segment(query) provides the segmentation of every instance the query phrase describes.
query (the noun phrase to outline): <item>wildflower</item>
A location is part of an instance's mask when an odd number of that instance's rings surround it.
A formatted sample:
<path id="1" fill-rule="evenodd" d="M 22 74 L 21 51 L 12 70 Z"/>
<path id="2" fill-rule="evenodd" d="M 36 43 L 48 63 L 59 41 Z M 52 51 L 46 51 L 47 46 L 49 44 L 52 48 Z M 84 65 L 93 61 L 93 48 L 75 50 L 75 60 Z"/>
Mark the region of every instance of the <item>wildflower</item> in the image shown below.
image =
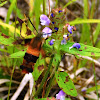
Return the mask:
<path id="1" fill-rule="evenodd" d="M 68 35 L 63 35 L 63 39 L 64 37 L 66 40 L 67 36 Z"/>
<path id="2" fill-rule="evenodd" d="M 53 25 L 55 22 L 52 22 Z"/>
<path id="3" fill-rule="evenodd" d="M 57 27 L 53 28 L 57 31 L 58 31 L 58 28 Z"/>
<path id="4" fill-rule="evenodd" d="M 52 39 L 49 43 L 51 45 L 53 45 L 55 40 L 56 39 Z"/>
<path id="5" fill-rule="evenodd" d="M 69 35 L 70 34 L 67 34 L 67 38 Z"/>
<path id="6" fill-rule="evenodd" d="M 43 34 L 43 37 L 46 38 L 49 36 L 51 36 L 52 30 L 50 28 L 46 27 L 42 30 Z"/>
<path id="7" fill-rule="evenodd" d="M 67 28 L 70 33 L 71 35 L 72 33 L 73 26 L 68 25 L 68 27 Z"/>
<path id="8" fill-rule="evenodd" d="M 51 13 L 51 16 L 54 17 L 54 15 L 55 14 Z"/>
<path id="9" fill-rule="evenodd" d="M 60 13 L 63 11 L 61 10 L 57 11 Z"/>
<path id="10" fill-rule="evenodd" d="M 42 14 L 40 17 L 41 26 L 42 25 L 49 25 L 50 24 L 50 20 L 46 15 Z"/>
<path id="11" fill-rule="evenodd" d="M 63 36 L 63 40 L 61 41 L 61 45 L 66 44 L 66 40 Z"/>
<path id="12" fill-rule="evenodd" d="M 70 38 L 67 39 L 70 40 Z"/>
<path id="13" fill-rule="evenodd" d="M 61 89 L 60 91 L 57 95 L 56 93 L 56 99 L 59 100 L 65 100 L 65 95 L 66 97 L 65 91 L 64 93 Z"/>
<path id="14" fill-rule="evenodd" d="M 69 50 L 73 48 L 75 48 L 79 49 L 81 47 L 79 43 L 74 43 L 70 48 L 69 46 Z"/>
<path id="15" fill-rule="evenodd" d="M 86 92 L 87 88 L 85 87 L 84 86 L 81 90 L 82 92 Z"/>
<path id="16" fill-rule="evenodd" d="M 65 35 L 63 35 L 63 39 L 64 38 L 67 40 L 71 39 L 67 36 L 69 36 L 69 34 Z"/>

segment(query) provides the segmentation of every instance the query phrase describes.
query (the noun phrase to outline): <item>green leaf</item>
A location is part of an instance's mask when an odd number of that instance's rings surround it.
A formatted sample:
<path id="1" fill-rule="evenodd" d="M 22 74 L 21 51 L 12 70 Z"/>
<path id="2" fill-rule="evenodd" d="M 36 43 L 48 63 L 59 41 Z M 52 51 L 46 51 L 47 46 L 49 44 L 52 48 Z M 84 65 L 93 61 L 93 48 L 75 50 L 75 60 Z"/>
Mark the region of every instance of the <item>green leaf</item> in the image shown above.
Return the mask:
<path id="1" fill-rule="evenodd" d="M 7 52 L 8 54 L 8 51 L 4 49 L 1 49 L 0 47 L 0 51 L 3 52 Z"/>
<path id="2" fill-rule="evenodd" d="M 8 46 L 13 46 L 14 39 L 10 37 L 8 37 L 0 36 L 0 43 Z"/>
<path id="3" fill-rule="evenodd" d="M 56 72 L 55 74 L 57 82 L 60 88 L 67 94 L 71 96 L 77 96 L 77 92 L 74 85 L 72 81 L 69 77 L 69 75 L 65 72 Z"/>
<path id="4" fill-rule="evenodd" d="M 86 93 L 89 93 L 93 91 L 96 91 L 96 86 L 89 88 L 86 90 Z M 98 90 L 100 90 L 100 85 L 97 85 Z"/>
<path id="5" fill-rule="evenodd" d="M 5 23 L 1 21 L 0 22 L 0 27 L 1 25 L 4 29 L 8 28 L 11 35 L 11 33 L 15 34 L 13 33 L 17 32 L 15 33 L 20 34 L 20 29 L 19 31 L 16 27 L 16 31 L 15 28 L 15 27 L 11 25 Z"/>
<path id="6" fill-rule="evenodd" d="M 34 69 L 32 74 L 34 78 L 34 80 L 37 80 L 41 74 L 43 72 L 45 63 L 45 59 L 43 59 L 41 53 L 38 60 L 37 59 L 35 66 L 34 64 Z"/>
<path id="7" fill-rule="evenodd" d="M 4 1 L 4 2 L 0 4 L 0 7 L 7 3 L 7 1 Z"/>
<path id="8" fill-rule="evenodd" d="M 23 51 L 19 51 L 14 53 L 9 56 L 11 58 L 20 58 L 24 56 L 26 51 L 27 50 L 21 50 Z"/>
<path id="9" fill-rule="evenodd" d="M 69 50 L 69 46 L 70 47 L 75 43 L 69 42 L 66 43 L 68 44 L 62 45 L 60 46 L 60 50 L 67 53 L 79 55 L 86 56 L 100 56 L 100 49 L 95 47 L 90 46 L 82 44 L 83 43 L 80 43 L 81 47 L 79 50 L 75 48 L 73 48 Z"/>
<path id="10" fill-rule="evenodd" d="M 57 53 L 53 56 L 55 56 L 53 59 L 53 65 L 56 67 L 58 64 L 59 61 L 60 63 L 61 59 L 61 55 L 58 53 Z"/>

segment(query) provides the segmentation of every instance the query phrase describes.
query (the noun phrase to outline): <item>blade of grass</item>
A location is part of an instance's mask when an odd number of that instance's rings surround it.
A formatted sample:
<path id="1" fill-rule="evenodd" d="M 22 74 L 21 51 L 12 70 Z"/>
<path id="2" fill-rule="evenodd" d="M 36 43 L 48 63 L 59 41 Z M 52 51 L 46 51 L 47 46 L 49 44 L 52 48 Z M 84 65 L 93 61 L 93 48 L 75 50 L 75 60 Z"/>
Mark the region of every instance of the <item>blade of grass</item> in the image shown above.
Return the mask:
<path id="1" fill-rule="evenodd" d="M 90 14 L 89 18 L 91 18 L 89 19 L 93 18 L 94 14 L 95 10 L 94 12 L 95 8 L 95 5 L 96 1 L 94 0 L 92 0 L 92 2 Z"/>
<path id="2" fill-rule="evenodd" d="M 100 24 L 98 24 L 94 33 L 94 43 L 95 43 L 97 39 L 100 32 Z"/>
<path id="3" fill-rule="evenodd" d="M 86 90 L 86 93 L 89 93 L 93 91 L 96 91 L 96 86 L 89 88 Z M 97 87 L 100 91 L 100 85 L 97 85 Z"/>
<path id="4" fill-rule="evenodd" d="M 72 0 L 68 2 L 63 8 L 63 9 L 75 2 L 77 0 Z"/>
<path id="5" fill-rule="evenodd" d="M 98 19 L 76 19 L 78 20 L 70 21 L 69 24 L 72 25 L 80 24 L 89 23 L 100 23 L 100 20 Z"/>
<path id="6" fill-rule="evenodd" d="M 96 78 L 95 67 L 94 63 L 93 62 L 93 68 L 94 78 L 96 90 L 97 96 L 98 97 L 97 100 L 99 100 L 99 96 L 98 91 L 97 82 Z"/>
<path id="7" fill-rule="evenodd" d="M 7 100 L 9 100 L 9 96 L 11 87 L 12 82 L 12 78 L 14 71 L 17 61 L 17 59 L 15 59 L 13 68 L 10 81 L 9 87 Z"/>
<path id="8" fill-rule="evenodd" d="M 84 6 L 83 11 L 84 9 L 84 19 L 87 19 L 88 15 L 88 1 L 87 0 L 83 0 Z"/>
<path id="9" fill-rule="evenodd" d="M 34 3 L 34 9 L 35 13 L 36 25 L 36 29 L 38 30 L 39 23 L 40 11 L 40 7 L 43 0 L 35 0 Z"/>
<path id="10" fill-rule="evenodd" d="M 80 42 L 82 43 L 86 42 L 89 46 L 90 42 L 91 44 L 90 39 L 90 24 L 85 24 L 87 23 L 83 24 L 82 28 L 82 32 Z M 83 11 L 84 9 L 84 19 L 87 19 L 88 17 L 88 12 L 89 14 L 88 9 L 88 1 L 86 0 L 82 1 L 84 2 L 84 6 Z M 83 39 L 83 37 L 84 37 L 84 38 Z"/>
<path id="11" fill-rule="evenodd" d="M 7 15 L 6 22 L 8 25 L 10 18 L 10 16 L 12 12 L 14 7 L 15 7 L 16 3 L 16 0 L 13 0 L 8 10 Z"/>
<path id="12" fill-rule="evenodd" d="M 30 21 L 31 19 L 33 23 L 33 16 L 32 18 L 33 14 L 34 10 L 33 11 L 34 7 L 33 4 L 34 6 L 34 0 L 30 0 L 29 3 L 29 15 Z M 32 23 L 28 23 L 28 27 L 29 26 L 32 31 L 33 29 L 33 28 L 31 24 Z"/>
<path id="13" fill-rule="evenodd" d="M 45 14 L 45 13 L 46 7 L 45 9 L 46 5 L 46 0 L 43 0 L 43 14 Z"/>

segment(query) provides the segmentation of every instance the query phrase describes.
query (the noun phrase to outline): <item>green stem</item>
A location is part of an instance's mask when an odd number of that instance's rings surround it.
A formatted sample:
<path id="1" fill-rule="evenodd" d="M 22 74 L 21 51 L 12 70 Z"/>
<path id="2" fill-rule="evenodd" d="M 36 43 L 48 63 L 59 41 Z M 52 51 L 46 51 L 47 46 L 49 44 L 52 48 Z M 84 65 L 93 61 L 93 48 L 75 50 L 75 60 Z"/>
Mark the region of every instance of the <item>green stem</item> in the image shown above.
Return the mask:
<path id="1" fill-rule="evenodd" d="M 53 86 L 53 84 L 55 77 L 53 76 L 50 80 L 49 84 L 47 88 L 45 96 L 44 95 L 45 98 L 48 97 L 49 94 L 52 86 Z"/>
<path id="2" fill-rule="evenodd" d="M 57 72 L 58 68 L 60 62 L 58 62 L 58 63 L 54 70 L 54 74 L 53 74 L 51 79 L 50 80 L 49 84 L 47 88 L 46 93 L 44 97 L 48 97 L 49 94 L 54 82 L 55 76 L 55 72 L 56 70 Z"/>
<path id="3" fill-rule="evenodd" d="M 16 64 L 17 60 L 15 60 L 14 63 L 14 65 L 11 75 L 9 87 L 7 100 L 9 100 L 9 96 L 11 88 L 12 78 L 14 71 Z"/>
<path id="4" fill-rule="evenodd" d="M 45 0 L 43 0 L 43 14 L 45 14 Z"/>
<path id="5" fill-rule="evenodd" d="M 96 78 L 95 69 L 94 62 L 93 64 L 93 68 L 94 78 L 96 90 L 97 96 L 98 96 L 98 100 L 99 100 L 99 97 L 97 84 Z"/>
<path id="6" fill-rule="evenodd" d="M 41 83 L 35 95 L 36 98 L 41 91 L 41 89 L 42 89 L 45 82 L 48 76 L 50 69 L 52 65 L 53 60 L 53 56 L 50 61 L 50 63 L 48 67 L 47 71 L 46 71 Z"/>

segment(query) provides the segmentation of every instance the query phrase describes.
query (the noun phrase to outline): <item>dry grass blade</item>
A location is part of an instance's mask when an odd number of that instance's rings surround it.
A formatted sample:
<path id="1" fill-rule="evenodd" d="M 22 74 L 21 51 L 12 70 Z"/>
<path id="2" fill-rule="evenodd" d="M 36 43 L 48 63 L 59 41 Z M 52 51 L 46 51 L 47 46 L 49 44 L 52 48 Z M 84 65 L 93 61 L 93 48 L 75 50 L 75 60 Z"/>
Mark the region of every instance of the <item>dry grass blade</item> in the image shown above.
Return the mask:
<path id="1" fill-rule="evenodd" d="M 10 82 L 10 80 L 8 79 L 0 79 L 0 85 L 6 83 L 6 82 Z M 15 81 L 12 80 L 13 83 L 19 84 L 19 82 Z"/>
<path id="2" fill-rule="evenodd" d="M 88 69 L 86 68 L 82 68 L 78 69 L 75 73 L 76 74 L 71 74 L 70 77 L 71 78 L 73 79 L 75 76 L 76 75 L 77 76 L 79 74 L 84 71 L 88 71 Z"/>
<path id="3" fill-rule="evenodd" d="M 86 86 L 91 83 L 94 78 L 94 75 L 92 75 L 85 83 Z"/>
<path id="4" fill-rule="evenodd" d="M 91 100 L 91 99 L 98 100 L 98 98 L 96 94 L 93 92 L 89 93 L 91 94 L 85 94 L 87 95 L 85 97 L 89 98 Z M 100 97 L 99 99 L 100 100 Z"/>
<path id="5" fill-rule="evenodd" d="M 1 87 L 0 90 L 0 92 L 7 91 L 9 90 L 9 87 Z M 12 87 L 11 90 L 18 88 L 16 87 Z"/>
<path id="6" fill-rule="evenodd" d="M 30 90 L 29 88 L 24 98 L 24 100 L 28 100 L 30 95 Z"/>
<path id="7" fill-rule="evenodd" d="M 96 60 L 92 58 L 91 57 L 78 55 L 79 57 L 89 60 L 93 62 L 100 67 L 100 63 Z"/>
<path id="8" fill-rule="evenodd" d="M 3 97 L 2 96 L 2 100 L 6 100 L 7 96 L 8 98 L 8 94 L 6 95 Z M 10 96 L 13 94 L 11 93 L 9 95 Z"/>
<path id="9" fill-rule="evenodd" d="M 12 97 L 11 100 L 16 100 L 25 86 L 28 83 L 28 80 L 30 82 L 30 86 L 32 81 L 31 80 L 33 78 L 32 73 L 29 73 L 29 74 L 25 74 L 24 78 L 22 80 L 18 88 Z M 32 93 L 32 89 L 30 89 L 30 92 L 31 92 L 30 94 Z M 33 83 L 32 83 L 33 86 Z M 31 86 L 30 87 L 31 88 Z M 32 87 L 33 88 L 33 87 Z"/>

